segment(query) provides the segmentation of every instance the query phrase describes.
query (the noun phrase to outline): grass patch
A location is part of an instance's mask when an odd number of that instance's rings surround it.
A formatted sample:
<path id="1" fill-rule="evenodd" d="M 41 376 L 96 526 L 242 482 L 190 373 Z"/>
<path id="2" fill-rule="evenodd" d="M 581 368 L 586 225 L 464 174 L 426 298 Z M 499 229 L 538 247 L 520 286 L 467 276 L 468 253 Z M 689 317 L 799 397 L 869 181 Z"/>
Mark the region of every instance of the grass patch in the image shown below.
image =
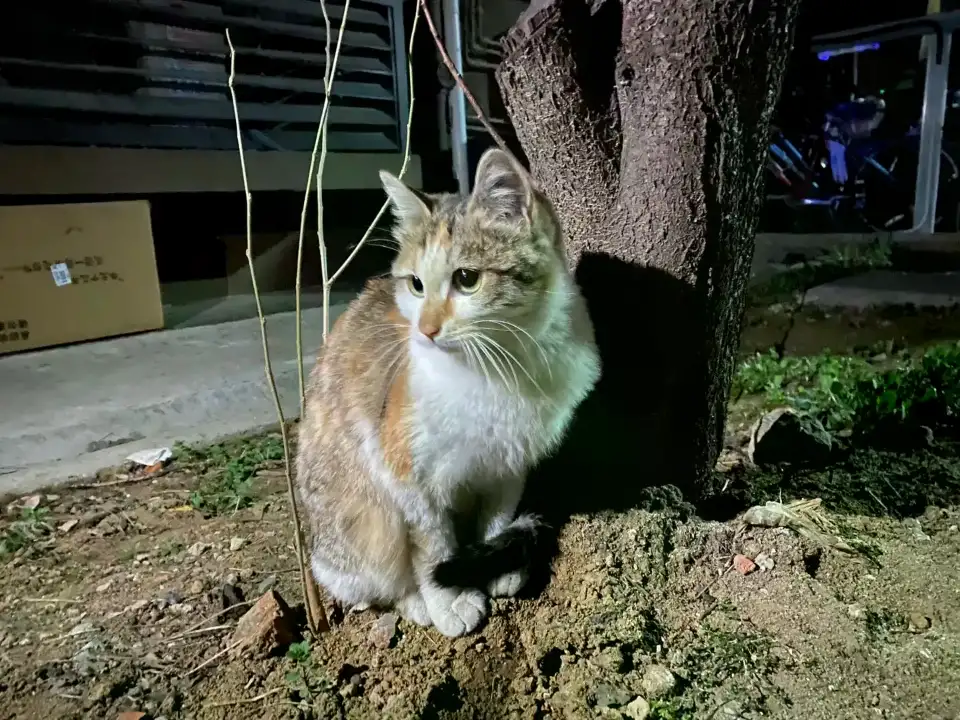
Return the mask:
<path id="1" fill-rule="evenodd" d="M 199 478 L 198 487 L 191 493 L 189 501 L 194 508 L 210 515 L 230 513 L 251 505 L 253 501 L 252 483 L 258 471 L 283 460 L 284 455 L 281 436 L 274 434 L 250 438 L 236 439 L 208 446 L 196 448 L 179 445 L 175 448 L 175 461 L 183 467 L 196 473 Z"/>
<path id="2" fill-rule="evenodd" d="M 883 356 L 883 365 L 860 357 L 825 354 L 811 357 L 778 357 L 773 351 L 759 353 L 742 364 L 733 382 L 734 397 L 760 395 L 768 406 L 787 405 L 820 421 L 827 430 L 836 433 L 846 431 L 862 437 L 869 436 L 894 424 L 936 427 L 956 424 L 960 413 L 960 341 L 931 347 L 917 357 L 901 354 L 890 367 L 890 358 Z"/>
<path id="3" fill-rule="evenodd" d="M 864 616 L 865 626 L 868 638 L 874 642 L 889 642 L 895 634 L 904 632 L 906 628 L 906 622 L 903 615 L 887 609 L 875 610 L 867 609 Z"/>
<path id="4" fill-rule="evenodd" d="M 659 716 L 651 713 L 652 717 L 668 720 L 684 720 L 693 716 L 694 711 L 717 706 L 719 700 L 724 706 L 737 707 L 737 716 L 753 712 L 764 714 L 769 697 L 780 694 L 770 682 L 770 678 L 779 669 L 779 661 L 773 652 L 773 639 L 765 633 L 746 632 L 742 627 L 732 630 L 706 625 L 701 628 L 693 644 L 687 649 L 682 664 L 684 676 L 689 679 L 690 685 L 684 695 L 661 704 Z"/>
<path id="5" fill-rule="evenodd" d="M 49 511 L 44 507 L 22 509 L 19 518 L 10 523 L 0 536 L 0 558 L 7 558 L 19 551 L 50 535 L 53 531 L 53 526 L 49 519 Z"/>

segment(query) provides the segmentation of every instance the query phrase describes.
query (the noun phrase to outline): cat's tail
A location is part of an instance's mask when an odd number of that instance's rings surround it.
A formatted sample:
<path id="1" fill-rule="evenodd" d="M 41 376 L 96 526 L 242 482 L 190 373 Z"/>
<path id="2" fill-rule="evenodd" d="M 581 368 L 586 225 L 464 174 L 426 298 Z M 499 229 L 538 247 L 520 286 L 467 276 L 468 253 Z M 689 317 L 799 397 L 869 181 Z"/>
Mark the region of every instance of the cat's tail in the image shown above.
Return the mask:
<path id="1" fill-rule="evenodd" d="M 433 572 L 433 579 L 439 585 L 445 587 L 485 587 L 491 581 L 507 573 L 519 570 L 529 570 L 536 560 L 544 551 L 545 541 L 550 535 L 550 526 L 538 515 L 524 514 L 519 516 L 497 536 L 460 547 L 453 557 L 437 565 Z"/>

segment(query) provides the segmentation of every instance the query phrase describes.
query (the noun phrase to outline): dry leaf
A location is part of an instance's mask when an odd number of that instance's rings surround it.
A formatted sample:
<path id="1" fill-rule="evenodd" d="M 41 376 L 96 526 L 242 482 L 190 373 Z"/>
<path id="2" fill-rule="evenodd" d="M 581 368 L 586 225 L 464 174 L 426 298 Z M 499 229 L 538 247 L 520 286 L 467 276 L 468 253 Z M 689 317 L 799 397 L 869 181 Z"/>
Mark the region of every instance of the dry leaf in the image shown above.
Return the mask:
<path id="1" fill-rule="evenodd" d="M 804 536 L 820 546 L 848 553 L 858 553 L 855 549 L 839 537 L 834 526 L 821 511 L 821 498 L 796 500 L 786 504 L 775 501 L 769 501 L 761 506 L 755 506 L 747 510 L 741 520 L 748 525 L 764 527 L 781 527 L 788 528 Z"/>

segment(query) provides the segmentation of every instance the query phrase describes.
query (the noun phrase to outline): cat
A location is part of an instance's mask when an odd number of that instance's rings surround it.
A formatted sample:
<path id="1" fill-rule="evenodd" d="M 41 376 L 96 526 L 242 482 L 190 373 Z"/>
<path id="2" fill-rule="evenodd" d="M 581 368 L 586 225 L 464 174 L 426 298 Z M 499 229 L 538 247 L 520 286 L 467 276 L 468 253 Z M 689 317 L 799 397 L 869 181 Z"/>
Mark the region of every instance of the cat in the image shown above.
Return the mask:
<path id="1" fill-rule="evenodd" d="M 484 153 L 477 167 L 473 192 L 468 196 L 427 194 L 411 189 L 385 170 L 380 175 L 396 221 L 393 234 L 397 249 L 390 277 L 372 278 L 335 324 L 311 374 L 299 434 L 296 485 L 308 528 L 310 565 L 315 579 L 336 600 L 350 608 L 395 608 L 405 619 L 452 637 L 472 632 L 488 614 L 488 596 L 513 596 L 527 580 L 527 568 L 510 571 L 479 587 L 445 585 L 437 567 L 496 548 L 499 541 L 537 531 L 534 515 L 515 517 L 528 471 L 558 446 L 578 404 L 589 394 L 600 376 L 600 361 L 586 305 L 567 266 L 559 222 L 553 209 L 525 169 L 508 153 L 495 148 Z"/>

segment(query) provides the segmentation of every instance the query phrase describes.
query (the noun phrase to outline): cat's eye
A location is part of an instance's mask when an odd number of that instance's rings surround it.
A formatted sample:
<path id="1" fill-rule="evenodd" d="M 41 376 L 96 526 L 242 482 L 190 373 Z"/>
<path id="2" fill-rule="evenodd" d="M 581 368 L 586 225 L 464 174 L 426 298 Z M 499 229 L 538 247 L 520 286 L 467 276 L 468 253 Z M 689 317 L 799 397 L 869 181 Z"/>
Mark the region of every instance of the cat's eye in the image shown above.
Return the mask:
<path id="1" fill-rule="evenodd" d="M 407 277 L 407 283 L 411 293 L 417 297 L 422 297 L 424 293 L 424 289 L 423 284 L 419 277 L 412 275 Z"/>
<path id="2" fill-rule="evenodd" d="M 461 268 L 453 272 L 452 280 L 454 288 L 458 291 L 464 294 L 471 294 L 475 292 L 479 289 L 481 278 L 481 273 L 473 269 Z"/>

